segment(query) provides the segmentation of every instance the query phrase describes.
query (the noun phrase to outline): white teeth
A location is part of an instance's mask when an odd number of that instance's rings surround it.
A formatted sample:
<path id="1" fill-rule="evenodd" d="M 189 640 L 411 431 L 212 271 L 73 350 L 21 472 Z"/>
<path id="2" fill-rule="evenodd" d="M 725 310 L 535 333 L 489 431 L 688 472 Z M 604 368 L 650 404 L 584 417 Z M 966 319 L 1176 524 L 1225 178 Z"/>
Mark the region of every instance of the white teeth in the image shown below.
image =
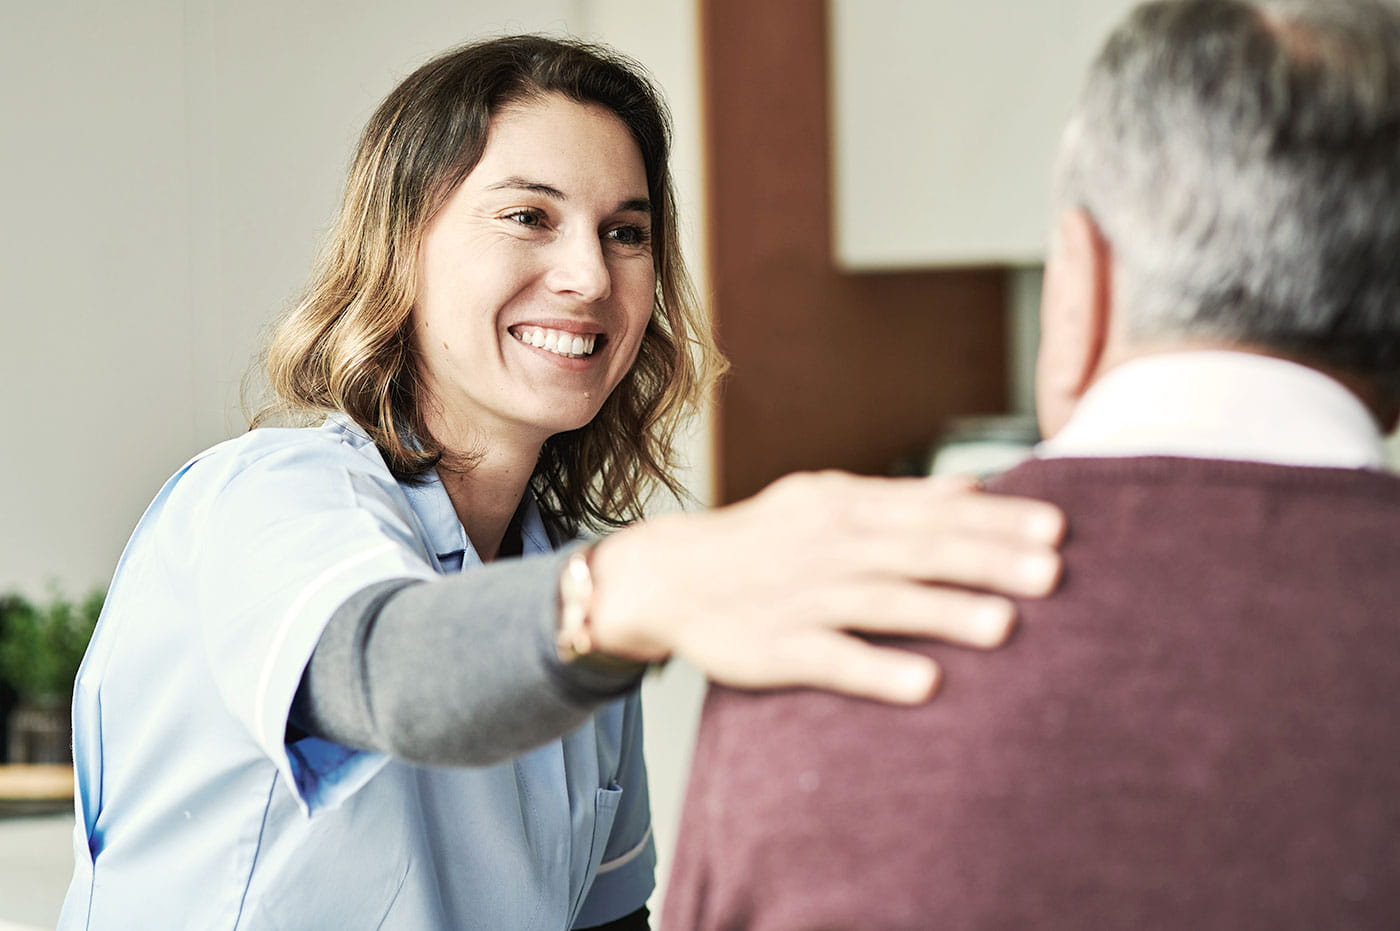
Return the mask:
<path id="1" fill-rule="evenodd" d="M 579 336 L 563 331 L 553 330 L 540 327 L 523 327 L 513 331 L 513 336 L 523 343 L 568 357 L 585 357 L 592 354 L 596 345 L 597 335 Z"/>

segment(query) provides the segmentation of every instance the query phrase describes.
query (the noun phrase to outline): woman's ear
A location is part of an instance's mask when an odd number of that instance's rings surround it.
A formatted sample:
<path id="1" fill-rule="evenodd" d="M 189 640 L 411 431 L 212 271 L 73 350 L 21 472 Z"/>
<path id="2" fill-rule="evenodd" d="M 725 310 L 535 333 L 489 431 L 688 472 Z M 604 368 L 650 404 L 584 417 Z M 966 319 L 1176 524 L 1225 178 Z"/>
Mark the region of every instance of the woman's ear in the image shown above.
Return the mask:
<path id="1" fill-rule="evenodd" d="M 1037 360 L 1036 399 L 1042 435 L 1048 438 L 1065 425 L 1073 409 L 1099 373 L 1107 345 L 1111 313 L 1112 249 L 1086 210 L 1076 208 L 1063 212 L 1057 222 L 1043 282 L 1041 309 L 1041 341 Z"/>

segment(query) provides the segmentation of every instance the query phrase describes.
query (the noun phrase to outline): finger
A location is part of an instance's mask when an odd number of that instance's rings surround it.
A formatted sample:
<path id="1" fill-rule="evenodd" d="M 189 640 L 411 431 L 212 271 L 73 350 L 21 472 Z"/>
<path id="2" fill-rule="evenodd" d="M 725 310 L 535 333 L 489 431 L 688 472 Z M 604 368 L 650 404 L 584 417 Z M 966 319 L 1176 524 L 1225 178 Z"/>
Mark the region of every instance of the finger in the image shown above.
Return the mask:
<path id="1" fill-rule="evenodd" d="M 938 666 L 929 658 L 906 650 L 887 647 L 876 647 L 857 638 L 833 631 L 813 631 L 803 635 L 788 638 L 780 645 L 787 684 L 813 687 L 895 704 L 916 704 L 928 700 L 935 692 L 939 678 Z"/>
<path id="2" fill-rule="evenodd" d="M 914 580 L 922 582 L 969 587 L 1021 597 L 1040 597 L 1054 590 L 1063 567 L 1059 553 L 1049 546 L 1025 544 L 953 531 L 943 531 L 919 536 L 900 534 L 871 535 L 848 542 L 850 561 L 871 577 Z"/>
<path id="3" fill-rule="evenodd" d="M 980 480 L 970 475 L 951 474 L 926 477 L 921 481 L 932 489 L 941 493 L 959 493 L 980 490 L 982 486 Z"/>
<path id="4" fill-rule="evenodd" d="M 776 559 L 776 568 L 789 567 L 805 588 L 835 577 L 858 578 L 873 577 L 900 578 L 977 588 L 1023 597 L 1038 597 L 1053 591 L 1061 570 L 1059 555 L 1051 544 L 1036 541 L 1035 536 L 1058 538 L 1064 529 L 1062 512 L 1044 502 L 971 492 L 956 481 L 916 479 L 877 479 L 832 472 L 788 476 L 757 499 L 728 511 L 730 521 L 771 535 L 774 527 L 798 531 L 797 538 L 768 547 L 773 553 L 800 554 L 794 559 Z M 1028 520 L 1034 534 L 1006 533 L 1007 529 L 1023 531 Z"/>
<path id="5" fill-rule="evenodd" d="M 824 617 L 833 626 L 870 633 L 892 634 L 932 639 L 978 649 L 993 649 L 1005 644 L 1016 624 L 1015 604 L 1005 598 L 913 582 L 879 579 L 812 593 L 820 602 L 812 613 Z"/>
<path id="6" fill-rule="evenodd" d="M 1024 539 L 1031 542 L 1055 546 L 1062 541 L 1066 528 L 1064 513 L 1055 505 L 1034 499 L 1007 495 L 971 491 L 963 493 L 944 493 L 938 517 L 941 522 L 951 527 L 967 529 L 974 532 Z"/>
<path id="7" fill-rule="evenodd" d="M 922 480 L 869 479 L 829 474 L 812 477 L 811 485 L 823 484 L 829 493 L 829 506 L 845 512 L 834 515 L 834 532 L 828 536 L 825 555 L 857 572 L 980 588 L 1023 597 L 1038 597 L 1053 591 L 1062 568 L 1055 546 L 1064 533 L 1064 516 L 1058 508 L 1036 500 L 968 491 L 965 482 L 957 479 Z"/>
<path id="8" fill-rule="evenodd" d="M 1060 509 L 1049 503 L 1029 498 L 980 492 L 971 481 L 962 477 L 941 477 L 933 479 L 897 479 L 848 476 L 836 473 L 811 476 L 806 488 L 796 482 L 797 490 L 821 495 L 823 509 L 848 509 L 851 524 L 873 530 L 905 528 L 917 533 L 949 529 L 980 535 L 995 536 L 1033 544 L 1059 545 L 1065 531 L 1065 518 Z"/>

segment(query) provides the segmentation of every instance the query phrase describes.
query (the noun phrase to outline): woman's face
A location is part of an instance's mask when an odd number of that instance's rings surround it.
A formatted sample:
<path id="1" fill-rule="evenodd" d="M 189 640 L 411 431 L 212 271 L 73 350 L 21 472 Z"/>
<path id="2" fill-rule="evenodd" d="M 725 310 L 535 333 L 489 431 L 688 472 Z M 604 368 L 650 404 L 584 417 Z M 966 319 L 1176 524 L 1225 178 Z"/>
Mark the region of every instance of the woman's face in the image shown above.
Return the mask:
<path id="1" fill-rule="evenodd" d="M 419 248 L 417 296 L 411 317 L 421 373 L 426 382 L 425 415 L 439 441 L 483 443 L 513 439 L 541 444 L 549 435 L 585 426 L 631 368 L 653 308 L 655 278 L 650 241 L 651 214 L 643 157 L 625 126 L 610 110 L 552 94 L 505 109 L 493 117 L 482 157 L 426 228 Z"/>

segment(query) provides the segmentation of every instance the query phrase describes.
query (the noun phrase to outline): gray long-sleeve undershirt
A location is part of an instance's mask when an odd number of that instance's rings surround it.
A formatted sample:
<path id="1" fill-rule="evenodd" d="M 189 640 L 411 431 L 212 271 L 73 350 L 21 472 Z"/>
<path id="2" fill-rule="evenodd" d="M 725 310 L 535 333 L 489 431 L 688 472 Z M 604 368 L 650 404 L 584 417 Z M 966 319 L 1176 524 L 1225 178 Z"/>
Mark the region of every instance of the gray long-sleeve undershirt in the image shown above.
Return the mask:
<path id="1" fill-rule="evenodd" d="M 290 723 L 305 733 L 351 747 L 382 752 L 417 764 L 484 765 L 509 759 L 564 734 L 581 724 L 599 705 L 637 685 L 642 669 L 616 671 L 558 660 L 555 646 L 558 580 L 570 551 L 540 557 L 507 560 L 436 580 L 400 579 L 370 585 L 343 603 L 328 622 L 304 671 L 290 714 Z"/>

